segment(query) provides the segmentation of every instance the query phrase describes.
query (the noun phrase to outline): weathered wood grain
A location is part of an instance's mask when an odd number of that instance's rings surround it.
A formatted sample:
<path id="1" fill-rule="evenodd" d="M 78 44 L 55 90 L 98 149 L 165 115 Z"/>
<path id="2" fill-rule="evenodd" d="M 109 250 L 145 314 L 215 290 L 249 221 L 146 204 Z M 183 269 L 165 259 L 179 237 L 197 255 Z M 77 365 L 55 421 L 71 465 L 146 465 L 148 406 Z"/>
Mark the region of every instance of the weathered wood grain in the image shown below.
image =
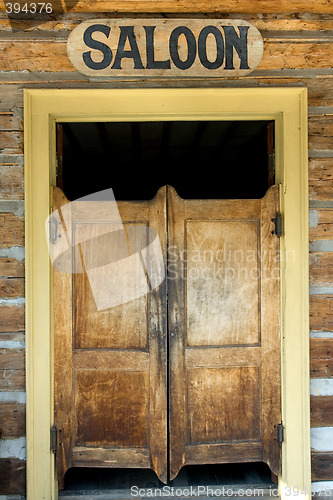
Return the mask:
<path id="1" fill-rule="evenodd" d="M 23 132 L 19 131 L 6 131 L 2 130 L 0 134 L 0 152 L 4 154 L 8 153 L 23 154 Z"/>
<path id="2" fill-rule="evenodd" d="M 0 277 L 13 278 L 20 278 L 24 277 L 25 273 L 25 262 L 23 261 L 19 261 L 13 258 L 0 258 Z"/>
<path id="3" fill-rule="evenodd" d="M 20 370 L 24 369 L 25 364 L 25 353 L 23 349 L 10 349 L 0 348 L 0 365 L 2 369 Z"/>
<path id="4" fill-rule="evenodd" d="M 9 341 L 24 342 L 25 340 L 25 333 L 23 332 L 0 332 L 0 341 Z"/>
<path id="5" fill-rule="evenodd" d="M 5 214 L 0 214 L 0 239 L 2 248 L 8 248 L 14 246 L 24 246 L 24 230 L 25 232 L 24 223 L 24 217 L 20 216 L 16 216 L 10 212 Z"/>
<path id="6" fill-rule="evenodd" d="M 16 494 L 25 495 L 26 491 L 26 461 L 14 458 L 0 458 L 0 482 L 1 494 L 7 495 L 12 495 Z"/>
<path id="7" fill-rule="evenodd" d="M 31 42 L 27 40 L 22 42 L 10 42 L 8 43 L 0 42 L 0 49 L 2 53 L 2 57 L 0 61 L 0 71 L 18 71 L 22 70 L 31 71 L 47 71 L 51 72 L 60 71 L 75 71 L 75 69 L 69 60 L 67 54 L 67 45 L 65 42 L 61 43 L 43 42 Z"/>
<path id="8" fill-rule="evenodd" d="M 24 350 L 20 349 L 0 349 L 0 391 L 12 391 L 21 390 L 21 391 L 25 389 L 25 355 Z"/>
<path id="9" fill-rule="evenodd" d="M 5 298 L 25 297 L 24 296 L 24 279 L 22 278 L 0 278 L 0 297 Z"/>
<path id="10" fill-rule="evenodd" d="M 308 123 L 309 137 L 311 138 L 312 136 L 317 137 L 328 137 L 333 138 L 333 116 L 314 116 L 310 115 L 309 118 Z"/>
<path id="11" fill-rule="evenodd" d="M 318 223 L 315 227 L 310 227 L 309 234 L 310 241 L 318 240 L 322 240 L 333 239 L 333 209 L 317 209 Z"/>
<path id="12" fill-rule="evenodd" d="M 237 13 L 272 13 L 297 14 L 301 12 L 305 12 L 323 14 L 331 14 L 331 4 L 324 0 L 319 0 L 315 2 L 311 2 L 311 0 L 294 0 L 290 1 L 286 0 L 251 0 L 251 2 L 244 2 L 241 0 L 213 0 L 208 3 L 204 0 L 194 0 L 190 3 L 186 0 L 179 0 L 175 2 L 171 0 L 142 0 L 139 2 L 133 2 L 133 0 L 114 0 L 110 1 L 106 0 L 96 0 L 93 4 L 87 0 L 67 0 L 64 7 L 64 3 L 60 0 L 54 0 L 52 3 L 54 12 L 63 12 L 64 10 L 74 12 L 151 12 L 192 12 L 214 12 Z M 1 11 L 5 11 L 5 6 L 1 4 Z"/>
<path id="13" fill-rule="evenodd" d="M 312 378 L 329 378 L 333 377 L 333 339 L 327 338 L 311 338 L 310 341 L 310 370 Z"/>
<path id="14" fill-rule="evenodd" d="M 135 256 L 147 247 L 147 232 L 148 224 L 159 230 L 162 253 L 161 258 L 166 259 L 166 219 L 165 188 L 161 188 L 152 202 L 117 202 L 124 230 L 122 225 L 114 238 L 114 206 L 111 202 L 78 202 L 69 208 L 68 201 L 58 187 L 54 192 L 54 206 L 64 214 L 66 210 L 70 210 L 70 215 L 66 216 L 67 224 L 71 224 L 75 242 L 82 242 L 81 236 L 88 237 L 90 244 L 77 244 L 73 252 L 75 263 L 84 255 L 84 273 L 71 275 L 54 270 L 55 393 L 55 422 L 61 433 L 57 456 L 58 482 L 62 488 L 64 472 L 72 465 L 108 467 L 151 467 L 166 482 L 167 454 L 166 313 L 166 287 L 165 283 L 155 290 L 151 290 L 147 299 L 148 285 L 130 300 L 128 294 L 131 290 L 132 283 L 139 284 L 146 280 L 140 258 L 127 276 L 123 267 L 112 265 Z M 102 299 L 115 300 L 113 306 L 107 301 L 103 308 L 90 289 L 88 274 L 91 282 L 94 278 L 90 262 L 96 262 L 97 258 L 105 276 L 111 264 L 113 272 L 107 275 L 107 280 L 98 279 L 98 292 L 103 291 Z M 98 236 L 111 236 L 104 244 L 98 243 Z M 121 273 L 120 280 L 110 283 L 117 273 Z M 144 456 L 137 451 L 144 447 Z M 143 231 L 133 231 L 133 224 L 139 229 Z M 116 258 L 110 262 L 110 255 Z"/>
<path id="15" fill-rule="evenodd" d="M 329 452 L 312 452 L 311 457 L 311 477 L 312 481 L 319 481 L 332 480 L 333 476 L 333 453 Z"/>
<path id="16" fill-rule="evenodd" d="M 315 252 L 309 254 L 309 266 L 310 282 L 310 286 L 332 286 L 333 280 L 333 253 L 329 252 L 319 253 L 320 252 Z"/>
<path id="17" fill-rule="evenodd" d="M 310 200 L 320 200 L 327 201 L 333 199 L 333 158 L 312 158 L 309 162 L 309 194 Z"/>
<path id="18" fill-rule="evenodd" d="M 0 391 L 25 391 L 25 373 L 24 369 L 22 370 L 2 370 L 0 367 Z"/>
<path id="19" fill-rule="evenodd" d="M 0 61 L 0 71 L 20 71 L 24 70 L 34 72 L 44 71 L 53 72 L 58 72 L 62 71 L 74 72 L 75 68 L 71 63 L 67 55 L 67 47 L 66 40 L 62 41 L 35 41 L 26 40 L 20 41 L 0 42 L 0 49 L 3 55 Z M 260 64 L 258 65 L 257 70 L 303 69 L 323 69 L 333 67 L 333 42 L 321 42 L 317 44 L 315 40 L 309 42 L 300 40 L 296 42 L 287 39 L 282 42 L 271 39 L 265 41 L 263 58 Z"/>
<path id="20" fill-rule="evenodd" d="M 276 425 L 281 420 L 280 409 L 279 320 L 278 316 L 279 282 L 274 276 L 280 264 L 275 260 L 279 246 L 279 239 L 272 235 L 271 219 L 278 209 L 278 188 L 274 185 L 262 200 L 182 200 L 172 187 L 168 187 L 168 232 L 172 263 L 169 267 L 170 276 L 168 297 L 170 341 L 170 474 L 173 479 L 185 464 L 213 463 L 231 460 L 242 461 L 257 459 L 267 462 L 274 472 L 279 473 L 280 463 L 280 450 L 276 440 Z M 259 251 L 262 256 L 261 262 L 251 258 L 251 265 L 245 256 Z M 242 441 L 242 458 L 239 457 L 239 441 Z M 262 280 L 259 287 L 258 277 L 261 273 Z M 186 259 L 181 258 L 185 251 Z"/>
<path id="21" fill-rule="evenodd" d="M 24 176 L 22 167 L 14 165 L 0 165 L 0 183 L 1 199 L 8 199 L 12 200 L 24 198 Z"/>
<path id="22" fill-rule="evenodd" d="M 192 445 L 188 450 L 188 464 L 194 465 L 199 464 L 215 463 L 218 464 L 222 462 L 225 463 L 240 463 L 244 462 L 244 456 L 247 456 L 249 461 L 258 462 L 262 461 L 263 450 L 262 449 L 262 444 L 257 442 L 247 443 L 239 442 L 234 444 L 232 451 L 227 443 L 206 444 Z"/>
<path id="23" fill-rule="evenodd" d="M 0 332 L 17 332 L 25 330 L 25 308 L 23 304 L 17 305 L 14 304 L 10 305 L 0 305 Z"/>
<path id="24" fill-rule="evenodd" d="M 280 32 L 282 35 L 289 32 L 289 35 L 294 37 L 301 33 L 307 35 L 308 31 L 312 39 L 316 34 L 323 35 L 327 31 L 333 31 L 333 23 L 331 19 L 309 13 L 304 14 L 298 13 L 297 17 L 279 13 L 274 14 L 266 13 L 254 14 L 256 13 L 242 13 L 241 18 L 253 24 L 266 35 L 270 32 Z M 6 14 L 0 12 L 0 38 L 7 32 L 12 32 L 14 27 L 17 33 L 28 32 L 32 38 L 36 36 L 40 36 L 43 32 L 49 32 L 58 33 L 71 31 L 81 22 L 95 18 L 100 19 L 102 15 L 96 11 L 89 12 L 68 12 L 57 15 L 57 20 L 53 20 L 50 15 L 45 23 L 32 23 L 31 20 L 23 20 L 15 19 L 9 20 Z M 228 13 L 224 10 L 220 12 L 211 12 L 205 11 L 204 15 L 206 19 L 223 17 L 228 18 L 235 18 L 234 13 Z M 148 17 L 157 18 L 164 18 L 169 16 L 167 12 L 160 12 L 154 13 L 150 12 Z M 108 12 L 107 18 L 116 18 L 123 17 L 123 14 L 116 12 Z M 125 16 L 132 18 L 143 17 L 140 13 L 132 11 Z M 203 13 L 198 13 L 192 12 L 186 17 L 202 18 Z M 172 13 L 169 17 L 176 17 Z"/>
<path id="25" fill-rule="evenodd" d="M 0 435 L 2 439 L 15 438 L 25 436 L 26 428 L 26 423 L 25 419 L 26 415 L 26 405 L 21 403 L 11 402 L 2 402 L 0 406 Z"/>
<path id="26" fill-rule="evenodd" d="M 2 113 L 4 114 L 0 114 L 0 131 L 22 131 L 23 129 L 23 121 L 21 117 L 17 116 L 15 116 L 11 113 Z"/>
<path id="27" fill-rule="evenodd" d="M 314 135 L 310 135 L 309 138 L 308 145 L 310 150 L 320 150 L 318 151 L 325 150 L 331 150 L 332 148 L 333 137 L 332 136 L 328 136 L 322 135 L 323 136 Z"/>
<path id="28" fill-rule="evenodd" d="M 311 427 L 320 427 L 333 426 L 333 396 L 311 396 L 310 402 L 311 420 Z"/>
<path id="29" fill-rule="evenodd" d="M 150 464 L 150 456 L 148 448 L 139 447 L 123 449 L 119 448 L 98 448 L 96 447 L 93 449 L 82 446 L 83 447 L 78 446 L 73 449 L 73 466 L 97 467 L 100 464 L 117 464 L 121 467 L 126 468 L 127 464 L 130 462 L 139 464 L 139 468 L 149 468 Z"/>
<path id="30" fill-rule="evenodd" d="M 333 323 L 333 297 L 310 296 L 310 329 L 316 331 L 332 331 Z"/>

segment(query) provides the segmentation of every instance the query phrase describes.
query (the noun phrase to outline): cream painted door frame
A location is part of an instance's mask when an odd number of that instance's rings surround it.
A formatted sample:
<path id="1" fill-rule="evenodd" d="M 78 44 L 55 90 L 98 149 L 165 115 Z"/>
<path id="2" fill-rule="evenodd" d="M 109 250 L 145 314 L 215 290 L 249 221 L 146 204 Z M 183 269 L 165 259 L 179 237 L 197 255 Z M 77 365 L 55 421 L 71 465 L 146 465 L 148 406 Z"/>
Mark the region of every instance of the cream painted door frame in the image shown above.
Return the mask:
<path id="1" fill-rule="evenodd" d="M 276 148 L 276 182 L 281 185 L 281 205 L 284 227 L 284 235 L 281 240 L 282 415 L 285 428 L 285 441 L 282 446 L 282 474 L 279 480 L 280 494 L 283 499 L 302 494 L 302 498 L 311 497 L 309 383 L 308 314 L 308 195 L 307 172 L 307 90 L 296 88 L 267 88 L 263 89 L 174 89 L 50 90 L 25 90 L 25 195 L 26 217 L 26 340 L 27 400 L 27 500 L 57 500 L 54 458 L 50 449 L 50 429 L 53 422 L 53 353 L 51 268 L 45 234 L 45 221 L 50 212 L 51 186 L 55 186 L 56 170 L 56 122 L 197 120 L 275 120 Z"/>

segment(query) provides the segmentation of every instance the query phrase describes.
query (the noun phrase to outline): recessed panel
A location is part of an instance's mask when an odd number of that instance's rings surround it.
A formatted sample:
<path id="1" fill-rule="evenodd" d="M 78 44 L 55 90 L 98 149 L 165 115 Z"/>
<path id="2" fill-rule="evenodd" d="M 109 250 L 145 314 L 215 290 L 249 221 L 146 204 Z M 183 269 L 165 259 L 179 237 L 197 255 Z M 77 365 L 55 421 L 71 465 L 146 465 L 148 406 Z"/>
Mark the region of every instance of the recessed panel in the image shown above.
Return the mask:
<path id="1" fill-rule="evenodd" d="M 260 340 L 260 260 L 258 243 L 259 233 L 259 227 L 257 219 L 248 221 L 187 221 L 186 228 L 186 251 L 184 255 L 186 267 L 187 338 L 188 346 L 211 345 L 240 345 L 259 344 Z"/>
<path id="2" fill-rule="evenodd" d="M 147 442 L 148 383 L 149 377 L 147 372 L 132 372 L 100 370 L 81 370 L 75 372 L 75 381 L 76 423 L 77 427 L 76 434 L 76 445 L 131 447 L 140 446 L 145 446 Z"/>
<path id="3" fill-rule="evenodd" d="M 73 279 L 74 311 L 74 348 L 145 348 L 147 344 L 147 307 L 149 287 L 146 271 L 138 250 L 146 249 L 147 243 L 147 226 L 139 226 L 137 231 L 134 225 L 97 224 L 75 224 L 74 229 L 74 275 Z"/>
<path id="4" fill-rule="evenodd" d="M 188 444 L 201 443 L 222 443 L 228 441 L 253 441 L 261 438 L 261 426 L 260 421 L 261 411 L 259 367 L 201 368 L 187 369 L 187 378 L 188 440 Z"/>

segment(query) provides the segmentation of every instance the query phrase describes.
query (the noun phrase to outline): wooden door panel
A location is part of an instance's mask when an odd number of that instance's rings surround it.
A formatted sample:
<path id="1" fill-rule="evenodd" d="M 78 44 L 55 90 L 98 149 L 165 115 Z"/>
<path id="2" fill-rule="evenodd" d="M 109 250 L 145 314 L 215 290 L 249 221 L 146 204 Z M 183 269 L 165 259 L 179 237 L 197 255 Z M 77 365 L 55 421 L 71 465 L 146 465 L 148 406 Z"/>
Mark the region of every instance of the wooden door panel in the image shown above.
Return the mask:
<path id="1" fill-rule="evenodd" d="M 183 465 L 190 464 L 257 461 L 266 461 L 276 474 L 280 469 L 280 449 L 277 439 L 277 427 L 281 419 L 280 383 L 279 282 L 279 239 L 272 232 L 274 228 L 272 220 L 279 208 L 279 189 L 274 185 L 262 200 L 182 200 L 172 188 L 168 188 L 168 220 L 169 242 L 172 252 L 169 264 L 170 390 L 170 477 L 174 479 Z"/>
<path id="2" fill-rule="evenodd" d="M 144 447 L 148 445 L 147 415 L 148 411 L 149 379 L 148 371 L 103 370 L 97 368 L 91 369 L 75 370 L 74 375 L 75 407 L 75 446 Z"/>
<path id="3" fill-rule="evenodd" d="M 187 220 L 185 228 L 186 273 L 187 313 L 187 345 L 191 346 L 210 345 L 240 345 L 258 344 L 260 340 L 260 308 L 251 306 L 259 303 L 260 286 L 257 278 L 258 262 L 258 249 L 259 225 L 257 220 L 240 221 L 236 220 L 210 221 L 197 221 Z"/>
<path id="4" fill-rule="evenodd" d="M 77 201 L 70 204 L 70 215 L 66 214 L 66 226 L 72 259 L 72 273 L 54 271 L 55 377 L 55 423 L 59 432 L 57 455 L 57 468 L 59 483 L 63 487 L 64 474 L 69 467 L 141 467 L 154 469 L 163 482 L 167 480 L 167 393 L 166 280 L 153 287 L 154 279 L 166 262 L 166 190 L 162 188 L 151 202 L 117 202 L 119 213 L 114 213 L 114 202 Z M 68 203 L 60 189 L 54 189 L 54 208 L 58 210 L 63 221 L 62 206 Z M 160 250 L 163 262 L 154 267 L 153 252 Z"/>
<path id="5" fill-rule="evenodd" d="M 123 223 L 123 228 L 115 231 L 113 225 L 102 223 L 82 223 L 76 222 L 73 226 L 74 238 L 74 256 L 75 268 L 80 268 L 82 257 L 82 246 L 75 243 L 82 240 L 82 233 L 89 243 L 84 243 L 84 266 L 88 272 L 75 273 L 73 286 L 74 316 L 74 342 L 75 348 L 108 348 L 141 349 L 147 347 L 148 333 L 147 323 L 148 293 L 149 289 L 140 258 L 128 258 L 129 253 L 132 249 L 134 243 L 140 248 L 144 248 L 147 244 L 147 232 L 142 224 L 137 225 L 138 230 L 131 238 L 131 246 L 126 236 L 128 232 L 128 227 L 135 228 L 133 224 Z M 106 309 L 98 310 L 95 300 L 97 294 L 97 304 L 109 301 L 113 304 L 119 304 Z M 129 301 L 126 295 L 128 291 L 131 299 L 132 294 L 138 298 Z M 91 285 L 95 285 L 96 281 L 95 297 Z M 89 277 L 89 268 L 94 275 Z M 96 267 L 100 263 L 100 271 Z M 137 253 L 134 247 L 133 254 Z"/>
<path id="6" fill-rule="evenodd" d="M 229 442 L 259 440 L 261 436 L 261 426 L 259 398 L 260 384 L 260 368 L 256 366 L 235 367 L 231 366 L 220 368 L 207 368 L 195 367 L 187 370 L 187 409 L 189 426 L 187 441 L 189 445 L 203 443 Z M 232 396 L 237 393 L 237 400 Z"/>

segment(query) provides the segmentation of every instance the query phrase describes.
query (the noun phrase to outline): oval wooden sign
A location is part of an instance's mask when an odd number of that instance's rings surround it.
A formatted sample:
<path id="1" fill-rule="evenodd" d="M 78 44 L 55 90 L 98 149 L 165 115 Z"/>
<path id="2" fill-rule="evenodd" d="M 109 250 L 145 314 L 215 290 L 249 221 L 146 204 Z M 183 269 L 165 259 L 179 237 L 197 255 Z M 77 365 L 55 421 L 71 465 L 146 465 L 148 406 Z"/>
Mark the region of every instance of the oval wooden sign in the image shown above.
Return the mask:
<path id="1" fill-rule="evenodd" d="M 211 20 L 185 19 L 98 19 L 82 23 L 73 30 L 69 37 L 67 46 L 69 58 L 77 70 L 82 74 L 93 77 L 131 77 L 135 76 L 146 77 L 233 77 L 246 75 L 255 69 L 261 60 L 263 53 L 263 42 L 260 32 L 251 24 L 242 20 L 217 19 Z"/>

